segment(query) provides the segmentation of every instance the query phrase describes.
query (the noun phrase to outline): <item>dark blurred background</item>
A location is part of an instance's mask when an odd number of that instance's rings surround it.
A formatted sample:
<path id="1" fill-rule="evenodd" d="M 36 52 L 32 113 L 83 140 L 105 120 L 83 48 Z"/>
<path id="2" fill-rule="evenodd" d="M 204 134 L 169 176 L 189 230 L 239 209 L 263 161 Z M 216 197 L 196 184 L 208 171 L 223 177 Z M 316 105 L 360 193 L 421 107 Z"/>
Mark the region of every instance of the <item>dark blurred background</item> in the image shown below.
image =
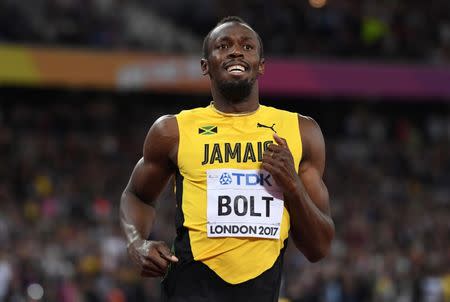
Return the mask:
<path id="1" fill-rule="evenodd" d="M 290 244 L 286 254 L 280 301 L 303 302 L 362 302 L 366 301 L 433 302 L 450 301 L 450 4 L 447 0 L 418 1 L 294 0 L 265 1 L 259 0 L 164 0 L 0 0 L 0 301 L 96 302 L 158 301 L 160 279 L 141 279 L 127 257 L 124 238 L 119 227 L 118 210 L 120 195 L 136 162 L 142 155 L 142 144 L 149 128 L 159 116 L 198 106 L 207 106 L 211 101 L 205 79 L 198 79 L 203 36 L 225 15 L 239 15 L 252 25 L 263 38 L 268 72 L 261 80 L 261 103 L 312 116 L 320 124 L 326 140 L 327 160 L 325 180 L 330 192 L 332 213 L 336 226 L 336 235 L 330 255 L 319 263 L 311 264 Z M 170 245 L 174 237 L 174 201 L 170 185 L 159 199 L 157 221 L 151 236 Z M 284 75 L 294 84 L 283 87 Z M 180 66 L 190 71 L 180 76 Z M 299 78 L 289 76 L 294 68 Z M 196 67 L 188 67 L 193 57 Z M 122 65 L 107 69 L 120 61 Z"/>

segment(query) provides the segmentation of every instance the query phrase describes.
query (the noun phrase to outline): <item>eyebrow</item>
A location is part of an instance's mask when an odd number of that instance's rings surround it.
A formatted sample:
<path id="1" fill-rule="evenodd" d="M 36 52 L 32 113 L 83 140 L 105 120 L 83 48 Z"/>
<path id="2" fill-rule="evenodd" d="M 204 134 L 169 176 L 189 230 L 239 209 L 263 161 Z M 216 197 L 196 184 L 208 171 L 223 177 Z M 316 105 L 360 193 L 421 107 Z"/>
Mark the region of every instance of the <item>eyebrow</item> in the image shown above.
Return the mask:
<path id="1" fill-rule="evenodd" d="M 218 38 L 213 42 L 218 42 L 230 40 L 232 39 L 228 36 L 222 36 Z M 242 41 L 255 40 L 255 38 L 250 36 L 245 36 L 240 39 Z"/>

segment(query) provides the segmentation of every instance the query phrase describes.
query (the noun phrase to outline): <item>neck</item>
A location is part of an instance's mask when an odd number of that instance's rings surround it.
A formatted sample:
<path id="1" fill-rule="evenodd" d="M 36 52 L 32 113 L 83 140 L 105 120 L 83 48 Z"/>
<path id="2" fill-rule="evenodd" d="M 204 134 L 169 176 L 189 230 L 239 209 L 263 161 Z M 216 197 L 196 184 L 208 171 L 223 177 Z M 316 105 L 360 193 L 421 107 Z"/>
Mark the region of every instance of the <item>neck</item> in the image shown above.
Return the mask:
<path id="1" fill-rule="evenodd" d="M 257 82 L 255 82 L 253 86 L 249 95 L 245 98 L 241 100 L 232 100 L 228 99 L 221 94 L 219 90 L 212 86 L 211 92 L 215 108 L 220 111 L 226 113 L 241 113 L 252 112 L 258 109 L 259 105 L 259 95 L 258 91 L 259 91 Z"/>

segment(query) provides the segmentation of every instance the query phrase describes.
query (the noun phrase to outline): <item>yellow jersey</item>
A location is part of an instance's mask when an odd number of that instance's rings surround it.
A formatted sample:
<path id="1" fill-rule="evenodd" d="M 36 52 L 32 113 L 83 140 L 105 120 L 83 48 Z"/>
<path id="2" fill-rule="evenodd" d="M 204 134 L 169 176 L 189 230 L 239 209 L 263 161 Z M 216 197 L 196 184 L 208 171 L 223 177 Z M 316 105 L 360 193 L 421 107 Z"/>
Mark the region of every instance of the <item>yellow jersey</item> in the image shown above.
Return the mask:
<path id="1" fill-rule="evenodd" d="M 177 256 L 188 257 L 204 263 L 226 282 L 233 284 L 241 283 L 254 278 L 273 266 L 287 239 L 290 225 L 289 214 L 284 205 L 282 192 L 269 173 L 261 168 L 263 154 L 268 145 L 275 142 L 273 136 L 275 132 L 287 141 L 297 171 L 302 155 L 302 146 L 297 114 L 262 105 L 254 112 L 243 114 L 230 114 L 219 112 L 212 104 L 206 107 L 182 111 L 176 115 L 179 130 L 178 169 L 176 178 L 177 212 L 176 216 L 177 234 L 175 241 L 175 252 Z"/>

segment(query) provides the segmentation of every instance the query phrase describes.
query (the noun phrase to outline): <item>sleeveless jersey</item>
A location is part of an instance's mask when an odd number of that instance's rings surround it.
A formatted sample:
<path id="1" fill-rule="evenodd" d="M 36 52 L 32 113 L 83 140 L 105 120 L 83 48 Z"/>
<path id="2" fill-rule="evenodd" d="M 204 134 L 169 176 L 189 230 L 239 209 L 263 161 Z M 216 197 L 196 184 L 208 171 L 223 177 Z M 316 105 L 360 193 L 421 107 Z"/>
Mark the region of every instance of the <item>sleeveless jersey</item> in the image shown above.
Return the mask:
<path id="1" fill-rule="evenodd" d="M 289 214 L 284 205 L 282 192 L 269 173 L 260 167 L 264 151 L 270 143 L 275 143 L 273 136 L 275 132 L 286 140 L 294 158 L 294 163 L 297 171 L 302 155 L 302 147 L 297 114 L 261 105 L 255 112 L 241 115 L 228 114 L 217 111 L 212 104 L 208 107 L 182 111 L 176 115 L 179 130 L 178 167 L 176 184 L 177 206 L 177 237 L 175 241 L 175 253 L 183 259 L 185 254 L 193 259 L 204 263 L 226 282 L 233 284 L 241 283 L 256 277 L 273 266 L 288 236 L 290 222 Z"/>

